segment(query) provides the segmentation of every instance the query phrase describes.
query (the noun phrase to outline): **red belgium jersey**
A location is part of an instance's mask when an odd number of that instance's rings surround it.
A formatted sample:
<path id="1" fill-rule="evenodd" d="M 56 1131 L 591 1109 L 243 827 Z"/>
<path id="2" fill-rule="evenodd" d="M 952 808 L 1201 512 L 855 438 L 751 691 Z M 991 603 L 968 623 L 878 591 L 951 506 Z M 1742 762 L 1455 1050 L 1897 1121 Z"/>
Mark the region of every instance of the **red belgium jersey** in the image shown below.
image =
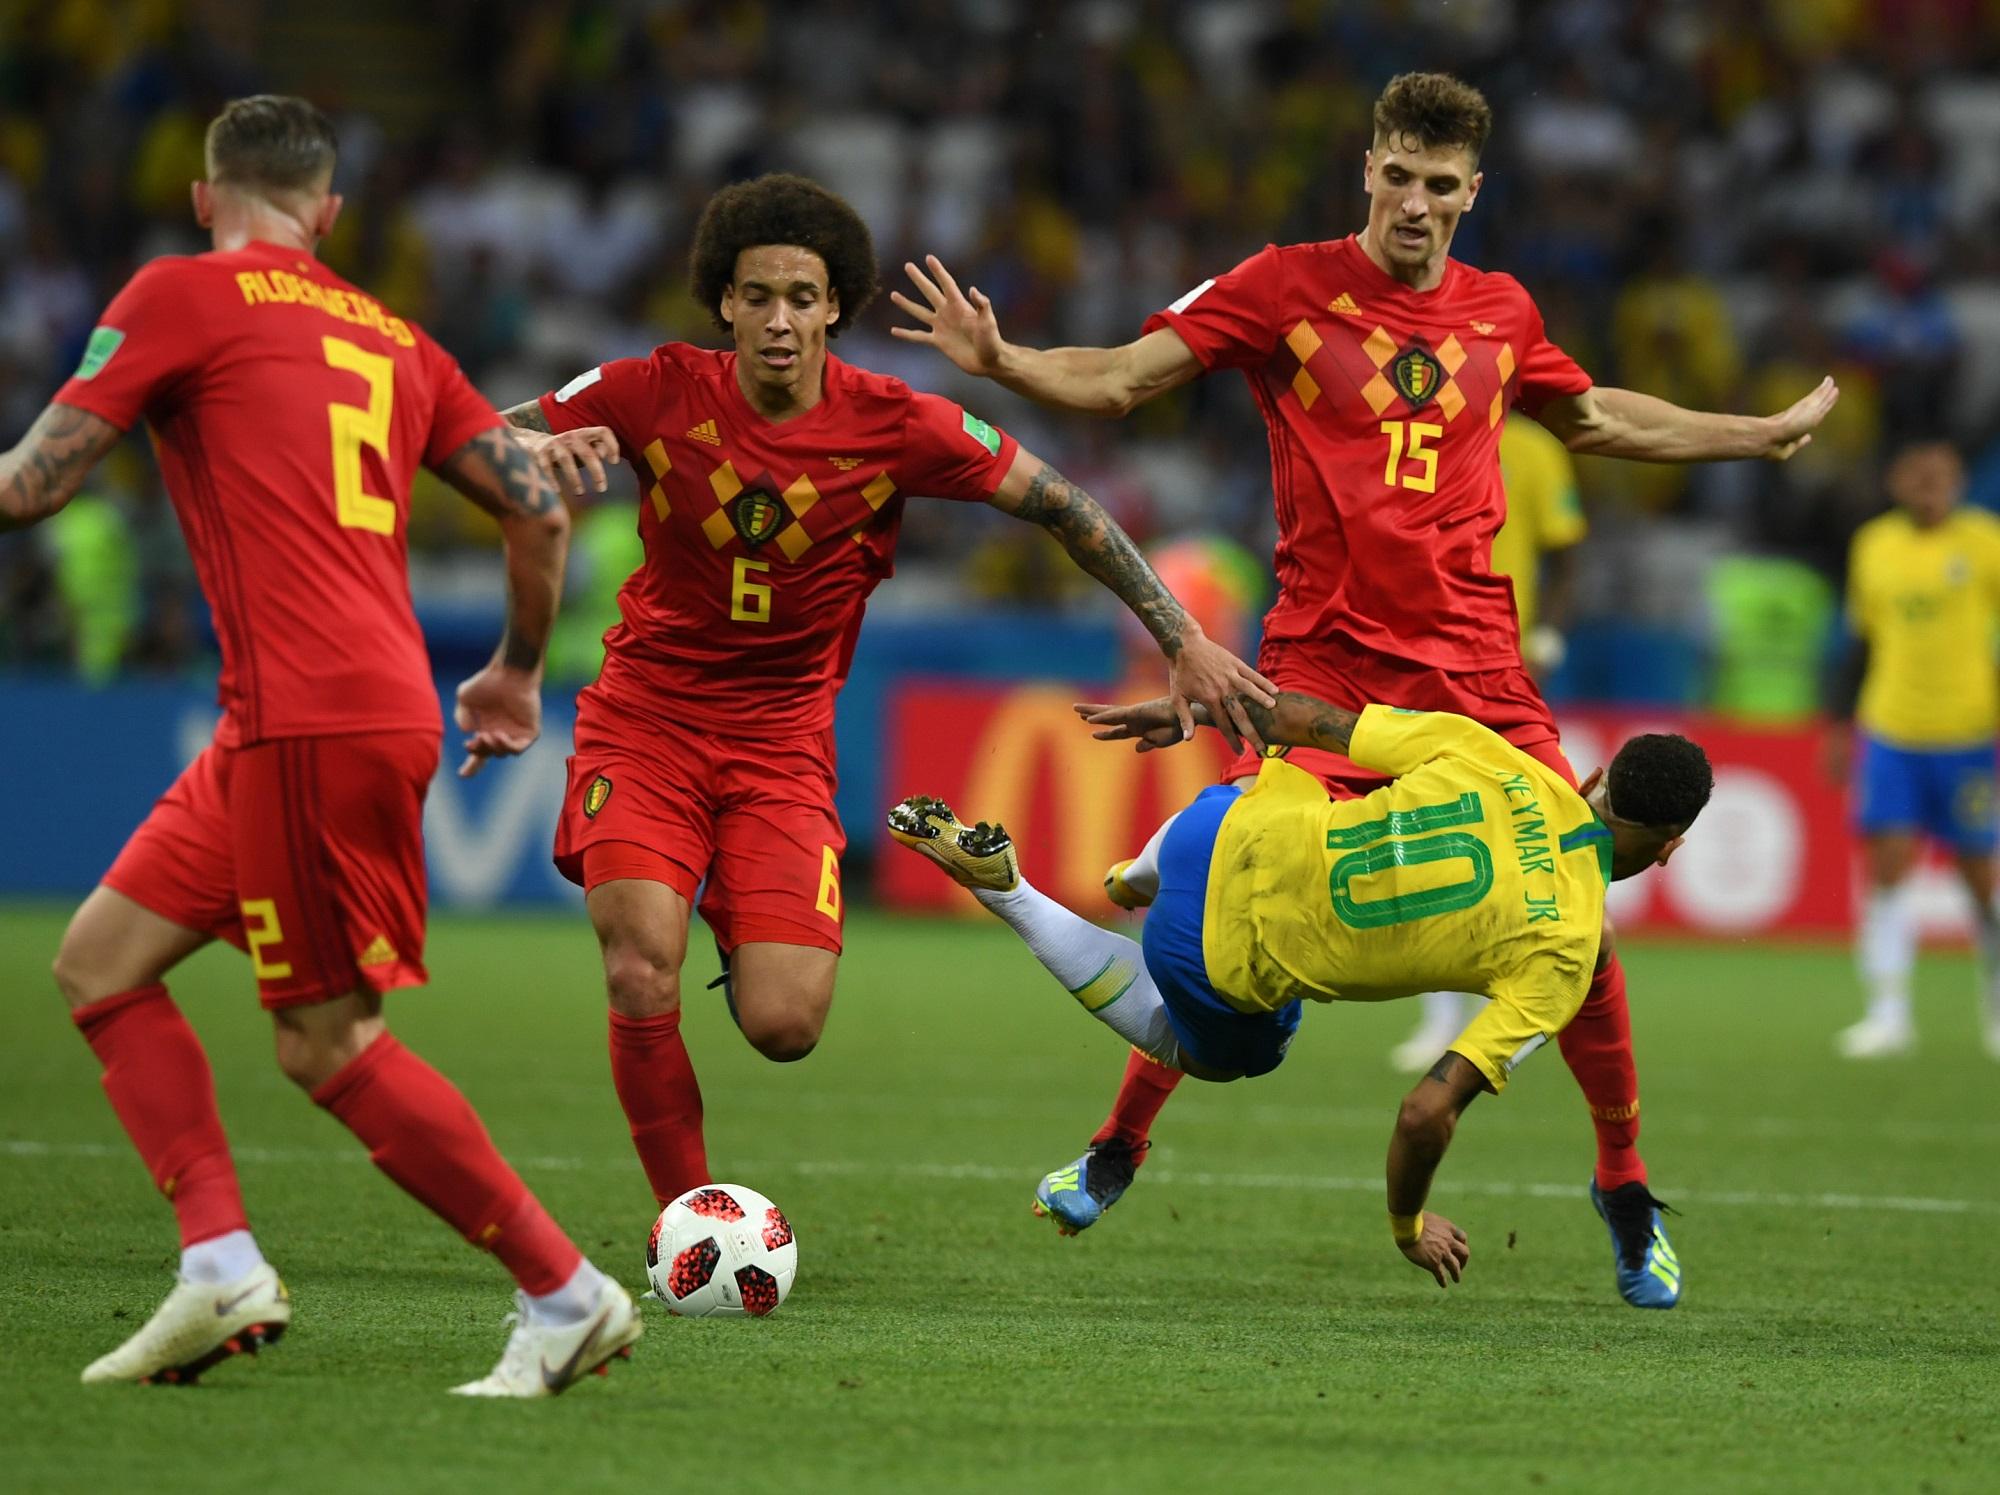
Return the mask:
<path id="1" fill-rule="evenodd" d="M 821 403 L 783 422 L 771 423 L 748 403 L 736 381 L 736 354 L 670 342 L 646 358 L 608 362 L 540 399 L 553 431 L 609 426 L 642 487 L 638 524 L 647 557 L 620 592 L 621 623 L 607 632 L 604 670 L 579 703 L 601 703 L 738 738 L 767 738 L 820 731 L 832 725 L 834 696 L 847 675 L 867 596 L 891 572 L 904 501 L 912 495 L 982 502 L 1001 485 L 1019 449 L 1012 439 L 951 402 L 827 356 Z"/>
<path id="2" fill-rule="evenodd" d="M 1450 260 L 1441 284 L 1425 293 L 1407 288 L 1376 267 L 1352 236 L 1340 241 L 1268 247 L 1219 278 L 1204 283 L 1146 322 L 1145 331 L 1171 327 L 1207 369 L 1243 369 L 1268 426 L 1279 536 L 1274 560 L 1281 593 L 1265 621 L 1265 642 L 1315 644 L 1339 633 L 1374 651 L 1448 671 L 1518 664 L 1518 632 L 1510 582 L 1490 570 L 1491 542 L 1506 513 L 1497 447 L 1501 421 L 1515 404 L 1531 413 L 1550 397 L 1582 393 L 1592 382 L 1545 334 L 1540 313 L 1517 280 Z"/>
<path id="3" fill-rule="evenodd" d="M 222 653 L 218 744 L 237 747 L 276 738 L 406 729 L 440 730 L 438 702 L 408 589 L 406 520 L 411 479 L 418 464 L 436 465 L 500 418 L 432 339 L 298 250 L 255 242 L 240 250 L 154 260 L 139 271 L 105 310 L 78 370 L 54 398 L 127 429 L 144 416 L 213 617 Z"/>

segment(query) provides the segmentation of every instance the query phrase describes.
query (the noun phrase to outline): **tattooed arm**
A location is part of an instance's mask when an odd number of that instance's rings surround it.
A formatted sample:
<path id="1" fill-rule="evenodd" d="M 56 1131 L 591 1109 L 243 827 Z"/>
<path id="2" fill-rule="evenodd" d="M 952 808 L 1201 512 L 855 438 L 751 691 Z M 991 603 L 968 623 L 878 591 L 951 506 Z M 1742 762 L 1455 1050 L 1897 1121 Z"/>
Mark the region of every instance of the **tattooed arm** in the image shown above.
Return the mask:
<path id="1" fill-rule="evenodd" d="M 1241 709 L 1255 733 L 1266 744 L 1287 746 L 1310 746 L 1345 755 L 1360 716 L 1298 691 L 1278 691 L 1270 706 L 1245 696 Z M 1161 698 L 1131 705 L 1080 703 L 1074 709 L 1090 724 L 1099 729 L 1092 736 L 1105 741 L 1136 740 L 1138 751 L 1144 752 L 1173 745 L 1180 737 L 1169 700 Z M 1216 725 L 1206 705 L 1196 705 L 1193 716 L 1199 725 Z"/>
<path id="2" fill-rule="evenodd" d="M 1041 526 L 1061 544 L 1078 566 L 1118 596 L 1153 637 L 1169 661 L 1170 701 L 1184 737 L 1191 736 L 1195 720 L 1188 703 L 1199 703 L 1236 746 L 1239 732 L 1261 750 L 1263 744 L 1245 707 L 1274 698 L 1271 684 L 1206 635 L 1154 572 L 1127 533 L 1092 497 L 1023 448 L 989 503 L 1002 512 Z"/>
<path id="3" fill-rule="evenodd" d="M 58 512 L 74 497 L 91 469 L 115 446 L 124 434 L 118 427 L 94 414 L 68 405 L 52 404 L 46 407 L 17 445 L 0 456 L 0 531 L 25 528 Z"/>
<path id="4" fill-rule="evenodd" d="M 1487 1087 L 1485 1078 L 1471 1062 L 1454 1052 L 1447 1052 L 1402 1101 L 1387 1157 L 1387 1203 L 1392 1236 L 1408 1260 L 1431 1273 L 1442 1287 L 1460 1278 L 1469 1254 L 1465 1234 L 1448 1220 L 1424 1209 L 1435 1172 L 1451 1141 L 1462 1111 Z"/>
<path id="5" fill-rule="evenodd" d="M 510 432 L 495 428 L 474 436 L 437 469 L 456 489 L 500 522 L 508 572 L 508 601 L 505 631 L 492 663 L 458 688 L 456 719 L 466 737 L 467 759 L 458 772 L 465 778 L 476 772 L 485 758 L 525 752 L 539 734 L 540 712 L 539 690 L 543 660 L 560 597 L 570 528 L 568 514 L 547 475 Z"/>
<path id="6" fill-rule="evenodd" d="M 538 399 L 532 399 L 500 412 L 503 418 L 514 428 L 546 435 L 552 432 Z"/>

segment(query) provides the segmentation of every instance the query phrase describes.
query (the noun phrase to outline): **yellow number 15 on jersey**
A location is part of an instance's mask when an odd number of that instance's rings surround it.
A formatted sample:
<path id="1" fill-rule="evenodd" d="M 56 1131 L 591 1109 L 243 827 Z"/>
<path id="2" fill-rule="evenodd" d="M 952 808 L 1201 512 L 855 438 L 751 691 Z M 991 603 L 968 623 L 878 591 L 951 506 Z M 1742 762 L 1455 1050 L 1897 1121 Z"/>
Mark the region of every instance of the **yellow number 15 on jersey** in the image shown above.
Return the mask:
<path id="1" fill-rule="evenodd" d="M 1435 493 L 1438 450 L 1431 443 L 1443 434 L 1442 426 L 1421 422 L 1383 421 L 1380 428 L 1389 441 L 1383 482 L 1390 487 L 1402 487 L 1425 493 Z M 1418 470 L 1407 470 L 1406 464 L 1418 464 Z"/>

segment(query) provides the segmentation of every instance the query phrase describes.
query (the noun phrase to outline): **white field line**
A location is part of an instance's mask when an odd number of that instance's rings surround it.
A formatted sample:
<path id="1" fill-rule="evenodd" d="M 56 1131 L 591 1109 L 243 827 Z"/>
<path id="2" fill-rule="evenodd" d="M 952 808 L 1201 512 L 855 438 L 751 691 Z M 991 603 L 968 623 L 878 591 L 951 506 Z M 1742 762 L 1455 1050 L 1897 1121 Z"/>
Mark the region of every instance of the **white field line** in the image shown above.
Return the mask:
<path id="1" fill-rule="evenodd" d="M 1945 1215 L 2000 1215 L 2000 1200 L 1887 1195 L 1720 1190 L 1704 1191 L 1675 1190 L 1675 1201 L 1726 1207 L 1816 1209 Z M 746 1177 L 786 1173 L 814 1177 L 879 1176 L 885 1171 L 923 1179 L 993 1181 L 1027 1186 L 1033 1179 L 1028 1168 L 976 1163 L 885 1163 L 850 1159 L 794 1159 L 774 1161 L 742 1160 L 736 1165 Z M 1270 1191 L 1380 1194 L 1382 1177 L 1214 1172 L 1154 1166 L 1146 1175 L 1157 1183 L 1202 1188 Z M 1447 1178 L 1439 1192 L 1506 1198 L 1582 1199 L 1587 1191 L 1578 1184 Z M 0 1156 L 23 1159 L 132 1159 L 131 1149 L 122 1144 L 0 1140 Z M 358 1149 L 270 1148 L 250 1146 L 231 1149 L 240 1164 L 283 1164 L 366 1163 L 368 1154 Z M 528 1156 L 512 1159 L 523 1169 L 563 1172 L 629 1170 L 636 1164 L 622 1156 L 594 1158 Z"/>

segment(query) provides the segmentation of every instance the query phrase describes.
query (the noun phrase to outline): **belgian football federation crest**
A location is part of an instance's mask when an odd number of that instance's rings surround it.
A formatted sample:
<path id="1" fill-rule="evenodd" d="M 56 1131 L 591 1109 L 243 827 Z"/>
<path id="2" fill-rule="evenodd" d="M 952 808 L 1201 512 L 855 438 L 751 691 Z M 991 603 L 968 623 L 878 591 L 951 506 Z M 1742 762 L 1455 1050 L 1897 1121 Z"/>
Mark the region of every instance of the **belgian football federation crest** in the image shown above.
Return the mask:
<path id="1" fill-rule="evenodd" d="M 1444 381 L 1443 368 L 1428 349 L 1420 345 L 1414 345 L 1397 355 L 1391 363 L 1390 372 L 1396 389 L 1414 410 L 1431 401 Z"/>
<path id="2" fill-rule="evenodd" d="M 608 800 L 612 791 L 613 783 L 607 776 L 599 775 L 589 784 L 584 797 L 583 808 L 586 818 L 594 818 Z"/>
<path id="3" fill-rule="evenodd" d="M 734 500 L 729 509 L 731 523 L 739 537 L 753 549 L 770 539 L 780 526 L 783 511 L 777 500 L 769 493 L 761 489 L 747 489 Z"/>

